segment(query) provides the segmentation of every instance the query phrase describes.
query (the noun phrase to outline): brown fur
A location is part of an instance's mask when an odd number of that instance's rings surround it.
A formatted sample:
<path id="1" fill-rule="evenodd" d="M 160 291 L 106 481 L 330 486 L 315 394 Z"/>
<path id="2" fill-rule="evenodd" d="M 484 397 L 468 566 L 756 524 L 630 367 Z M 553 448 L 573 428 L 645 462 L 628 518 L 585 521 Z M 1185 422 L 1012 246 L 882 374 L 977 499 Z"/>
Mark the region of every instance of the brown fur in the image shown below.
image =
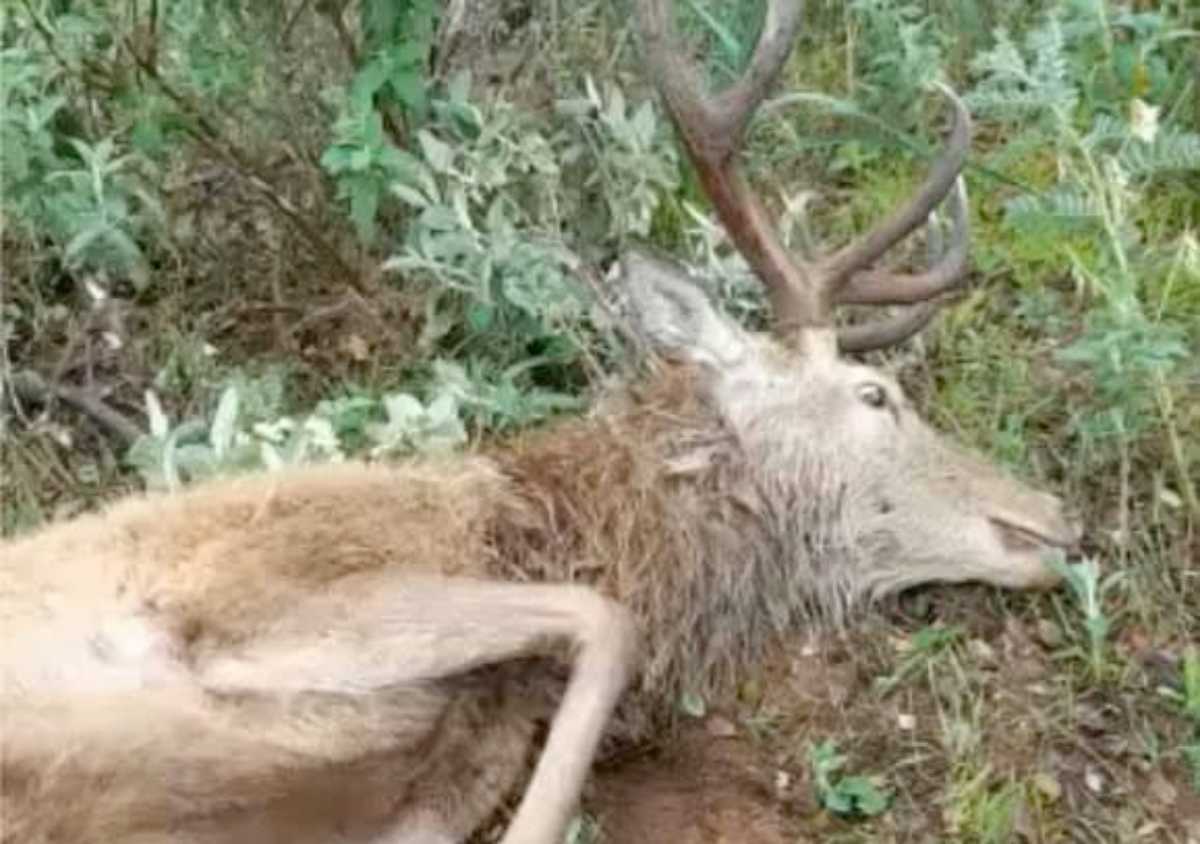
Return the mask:
<path id="1" fill-rule="evenodd" d="M 693 368 L 671 366 L 603 414 L 520 439 L 493 454 L 524 506 L 497 524 L 500 568 L 493 573 L 504 578 L 582 582 L 594 586 L 634 611 L 647 653 L 631 705 L 623 707 L 619 733 L 627 740 L 640 740 L 651 730 L 668 726 L 681 693 L 707 695 L 727 689 L 741 666 L 754 661 L 765 642 L 798 619 L 822 613 L 821 603 L 793 604 L 772 618 L 769 595 L 821 595 L 812 569 L 769 564 L 777 549 L 753 516 L 759 509 L 731 432 L 702 404 Z"/>
<path id="2" fill-rule="evenodd" d="M 479 455 L 413 460 L 398 466 L 327 465 L 208 483 L 174 495 L 139 496 L 0 546 L 3 844 L 53 842 L 460 842 L 514 793 L 535 754 L 534 731 L 553 714 L 546 746 L 507 841 L 555 841 L 633 660 L 619 607 L 627 608 L 643 646 L 636 682 L 608 736 L 629 741 L 669 723 L 680 694 L 723 688 L 775 636 L 813 618 L 840 620 L 855 600 L 925 580 L 985 579 L 1010 586 L 1044 581 L 1033 551 L 1008 546 L 996 524 L 1018 523 L 1053 542 L 1071 538 L 1056 503 L 951 448 L 922 424 L 890 381 L 875 371 L 815 355 L 799 360 L 740 332 L 697 299 L 674 311 L 684 293 L 674 289 L 658 320 L 677 323 L 693 361 L 661 366 L 656 375 L 611 397 L 594 415 L 529 434 Z M 858 396 L 863 378 L 888 393 L 888 407 L 866 406 Z M 573 664 L 565 693 L 563 663 Z"/>

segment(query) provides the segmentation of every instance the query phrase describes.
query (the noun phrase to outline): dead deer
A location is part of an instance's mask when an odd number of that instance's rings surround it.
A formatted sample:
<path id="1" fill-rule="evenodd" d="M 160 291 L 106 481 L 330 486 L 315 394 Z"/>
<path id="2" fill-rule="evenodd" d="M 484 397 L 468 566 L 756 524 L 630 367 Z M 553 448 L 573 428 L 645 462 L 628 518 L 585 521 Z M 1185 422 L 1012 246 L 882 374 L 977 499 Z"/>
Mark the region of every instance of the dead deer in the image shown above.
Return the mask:
<path id="1" fill-rule="evenodd" d="M 718 96 L 707 96 L 671 42 L 668 0 L 640 0 L 636 7 L 646 61 L 695 169 L 733 242 L 768 288 L 775 338 L 752 335 L 721 314 L 676 265 L 638 250 L 623 256 L 621 280 L 638 331 L 657 352 L 653 373 L 618 392 L 596 412 L 467 456 L 420 459 L 397 465 L 324 465 L 198 485 L 178 494 L 139 497 L 5 543 L 0 556 L 3 842 L 460 842 L 474 832 L 530 777 L 503 838 L 504 844 L 561 842 L 602 739 L 615 732 L 638 736 L 667 721 L 679 693 L 717 691 L 778 635 L 819 617 L 841 619 L 852 605 L 923 582 L 981 581 L 1015 589 L 1052 584 L 1039 555 L 1078 538 L 1058 499 L 1031 489 L 954 447 L 921 421 L 892 378 L 837 354 L 898 343 L 922 327 L 967 269 L 967 213 L 959 176 L 970 140 L 966 108 L 947 90 L 955 118 L 945 150 L 914 197 L 853 245 L 806 264 L 790 257 L 736 162 L 745 128 L 789 54 L 800 16 L 794 0 L 770 0 L 760 41 L 743 77 Z M 953 243 L 928 271 L 904 275 L 874 267 L 888 249 L 923 223 L 945 198 L 953 224 Z M 842 303 L 914 305 L 892 321 L 839 330 L 833 310 Z M 549 722 L 536 764 L 537 724 Z"/>

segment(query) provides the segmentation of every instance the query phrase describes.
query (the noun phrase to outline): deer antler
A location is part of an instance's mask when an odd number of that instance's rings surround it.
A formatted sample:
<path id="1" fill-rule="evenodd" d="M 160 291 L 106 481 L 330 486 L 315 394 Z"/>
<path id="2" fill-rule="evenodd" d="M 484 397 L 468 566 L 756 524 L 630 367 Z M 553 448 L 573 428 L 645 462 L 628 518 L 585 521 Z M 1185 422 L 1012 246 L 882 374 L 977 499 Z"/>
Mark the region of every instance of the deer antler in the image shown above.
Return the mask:
<path id="1" fill-rule="evenodd" d="M 947 87 L 940 87 L 953 106 L 954 121 L 947 144 L 920 187 L 909 200 L 850 245 L 810 262 L 799 261 L 783 244 L 765 208 L 748 183 L 737 161 L 745 129 L 791 52 L 801 15 L 800 0 L 768 0 L 761 34 L 753 56 L 739 80 L 718 95 L 702 92 L 697 71 L 678 51 L 671 34 L 670 0 L 637 0 L 636 11 L 647 65 L 702 185 L 732 241 L 767 288 L 776 336 L 793 343 L 813 329 L 834 327 L 835 307 L 842 304 L 911 305 L 905 312 L 884 321 L 842 328 L 837 335 L 839 347 L 846 351 L 865 351 L 903 342 L 930 321 L 947 293 L 963 279 L 968 263 L 969 232 L 966 195 L 960 176 L 970 143 L 970 118 L 964 103 Z M 948 196 L 953 227 L 950 246 L 934 265 L 922 273 L 901 273 L 872 268 L 884 253 L 928 219 L 933 210 Z"/>

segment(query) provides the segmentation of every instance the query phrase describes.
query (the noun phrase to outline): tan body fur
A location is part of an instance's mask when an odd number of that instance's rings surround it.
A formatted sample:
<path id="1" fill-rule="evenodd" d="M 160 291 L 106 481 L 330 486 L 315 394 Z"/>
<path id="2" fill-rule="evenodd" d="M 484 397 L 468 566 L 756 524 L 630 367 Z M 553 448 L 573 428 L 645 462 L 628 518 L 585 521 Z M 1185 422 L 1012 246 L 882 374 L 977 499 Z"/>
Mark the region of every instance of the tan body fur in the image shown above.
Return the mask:
<path id="1" fill-rule="evenodd" d="M 4 701 L 4 841 L 117 841 L 141 828 L 164 830 L 163 840 L 209 840 L 204 827 L 222 823 L 227 803 L 255 807 L 243 836 L 224 826 L 210 840 L 328 841 L 339 823 L 366 831 L 395 821 L 396 807 L 422 790 L 453 817 L 477 803 L 490 810 L 497 796 L 452 795 L 467 760 L 454 743 L 468 738 L 479 769 L 494 768 L 488 754 L 501 756 L 499 791 L 508 791 L 523 766 L 528 717 L 505 724 L 501 707 L 467 699 L 455 705 L 451 691 L 436 687 L 357 694 L 294 694 L 278 702 L 265 695 L 222 695 L 205 678 L 216 658 L 260 636 L 289 612 L 341 592 L 351 608 L 378 575 L 398 568 L 408 573 L 482 575 L 489 559 L 487 534 L 506 495 L 494 468 L 483 461 L 397 468 L 330 466 L 200 488 L 179 497 L 124 500 L 106 514 L 84 517 L 69 527 L 5 547 L 0 612 L 4 621 L 6 691 Z M 438 759 L 454 759 L 453 769 L 438 771 Z M 473 717 L 488 728 L 464 730 Z M 338 618 L 338 602 L 321 609 Z M 491 731 L 496 751 L 479 733 Z M 47 753 L 62 755 L 48 768 Z"/>
<path id="2" fill-rule="evenodd" d="M 561 685 L 554 667 L 536 659 L 409 688 L 379 691 L 285 689 L 277 676 L 270 692 L 228 692 L 217 678 L 221 659 L 278 633 L 294 617 L 314 636 L 344 624 L 378 593 L 391 596 L 390 577 L 421 577 L 577 581 L 596 586 L 639 613 L 642 638 L 656 643 L 641 689 L 627 708 L 621 736 L 634 739 L 668 718 L 685 670 L 709 644 L 699 624 L 716 621 L 694 604 L 706 546 L 719 567 L 735 549 L 696 529 L 727 503 L 723 497 L 699 498 L 695 486 L 670 480 L 669 452 L 719 436 L 695 405 L 690 372 L 676 367 L 640 391 L 667 406 L 627 401 L 625 410 L 532 435 L 489 458 L 433 459 L 397 466 L 331 465 L 209 483 L 175 496 L 155 495 L 125 499 L 104 511 L 5 545 L 0 552 L 0 612 L 4 636 L 4 841 L 119 841 L 142 830 L 169 829 L 162 840 L 328 841 L 342 827 L 355 842 L 386 834 L 407 807 L 438 816 L 434 824 L 462 836 L 494 809 L 526 771 L 535 722 L 550 715 Z M 723 643 L 724 675 L 750 654 L 748 638 Z M 708 525 L 739 545 L 735 524 Z M 440 647 L 432 635 L 417 647 Z"/>

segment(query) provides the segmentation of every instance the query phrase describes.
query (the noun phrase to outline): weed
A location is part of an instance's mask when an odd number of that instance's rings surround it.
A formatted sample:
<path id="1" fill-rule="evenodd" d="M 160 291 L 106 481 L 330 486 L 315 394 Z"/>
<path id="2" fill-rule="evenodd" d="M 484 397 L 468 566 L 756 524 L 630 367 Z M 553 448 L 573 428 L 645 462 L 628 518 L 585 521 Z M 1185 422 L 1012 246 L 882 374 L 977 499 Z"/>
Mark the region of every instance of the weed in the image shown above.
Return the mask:
<path id="1" fill-rule="evenodd" d="M 942 652 L 960 642 L 965 631 L 957 627 L 925 627 L 912 635 L 908 652 L 894 671 L 889 676 L 877 678 L 874 683 L 874 689 L 881 696 L 886 696 L 897 688 L 914 674 L 928 665 Z"/>
<path id="2" fill-rule="evenodd" d="M 1084 659 L 1093 680 L 1100 681 L 1105 677 L 1109 663 L 1107 657 L 1107 639 L 1112 624 L 1104 609 L 1104 600 L 1107 593 L 1124 579 L 1125 572 L 1118 570 L 1101 579 L 1099 565 L 1094 558 L 1086 558 L 1078 563 L 1067 563 L 1060 554 L 1047 556 L 1044 561 L 1047 566 L 1063 577 L 1083 616 L 1086 644 L 1082 652 L 1072 649 L 1068 653 L 1080 656 Z"/>
<path id="3" fill-rule="evenodd" d="M 837 775 L 847 761 L 846 757 L 838 752 L 834 742 L 828 740 L 810 747 L 809 754 L 809 763 L 818 800 L 823 807 L 834 814 L 847 817 L 870 817 L 884 813 L 890 804 L 891 794 L 880 786 L 876 779 L 858 775 Z"/>

